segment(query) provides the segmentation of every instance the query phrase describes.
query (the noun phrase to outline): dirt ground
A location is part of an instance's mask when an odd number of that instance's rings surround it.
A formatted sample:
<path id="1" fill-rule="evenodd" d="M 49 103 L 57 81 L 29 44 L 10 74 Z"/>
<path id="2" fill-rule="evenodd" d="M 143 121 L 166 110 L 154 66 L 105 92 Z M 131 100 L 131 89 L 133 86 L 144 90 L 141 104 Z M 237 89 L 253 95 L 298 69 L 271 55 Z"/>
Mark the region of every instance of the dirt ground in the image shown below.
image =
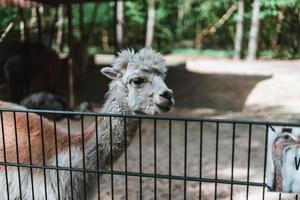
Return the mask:
<path id="1" fill-rule="evenodd" d="M 200 173 L 200 159 L 202 158 L 202 178 L 216 179 L 216 148 L 218 148 L 217 177 L 219 179 L 231 180 L 232 161 L 233 125 L 221 123 L 219 124 L 218 147 L 216 147 L 217 127 L 216 123 L 203 123 L 202 153 L 202 157 L 200 155 L 200 122 L 187 122 L 187 157 L 186 162 L 187 176 L 194 177 L 199 177 Z M 249 152 L 249 125 L 245 125 L 237 124 L 235 130 L 234 159 L 234 165 L 233 176 L 235 181 L 247 181 L 247 176 L 249 173 L 249 182 L 263 183 L 264 159 L 264 151 L 266 127 L 261 125 L 252 125 L 251 147 Z M 157 199 L 168 199 L 170 194 L 173 199 L 184 199 L 184 180 L 172 180 L 170 187 L 168 179 L 156 179 L 156 190 L 154 178 L 143 178 L 128 176 L 128 182 L 127 195 L 130 200 L 140 199 L 140 194 L 144 200 L 155 199 L 155 190 Z M 300 122 L 300 116 L 285 114 L 274 111 L 272 113 L 268 110 L 257 112 L 220 112 L 210 109 L 181 109 L 175 108 L 168 114 L 174 116 L 183 115 L 202 118 L 208 118 L 248 120 L 258 120 L 287 121 Z M 172 121 L 171 126 L 171 174 L 174 176 L 184 176 L 185 123 L 181 121 Z M 170 152 L 169 145 L 169 122 L 157 120 L 156 155 L 156 173 L 162 175 L 169 175 L 170 170 L 169 159 Z M 143 120 L 142 124 L 141 139 L 142 161 L 142 173 L 154 173 L 155 164 L 154 159 L 154 120 Z M 192 200 L 199 199 L 199 193 L 203 200 L 214 199 L 216 185 L 213 183 L 202 182 L 200 191 L 200 186 L 199 182 L 187 181 L 186 186 L 186 199 Z M 140 152 L 139 133 L 129 147 L 127 152 L 128 160 L 128 172 L 139 172 L 140 168 L 140 161 L 139 156 Z M 126 177 L 122 175 L 113 175 L 113 191 L 114 199 L 126 199 L 126 188 L 125 183 Z M 100 179 L 101 184 L 99 188 L 101 199 L 106 200 L 111 199 L 112 195 L 111 184 L 112 179 L 111 175 L 103 175 Z M 217 184 L 217 199 L 230 199 L 231 191 L 231 184 Z M 247 191 L 247 186 L 233 185 L 233 199 L 246 199 Z M 263 193 L 263 189 L 259 187 L 250 186 L 248 191 L 249 199 L 262 199 Z M 125 171 L 125 161 L 123 155 L 114 165 L 114 170 L 119 171 Z M 266 199 L 279 199 L 278 193 L 271 193 L 266 190 Z M 73 129 L 78 129 L 81 125 L 77 122 L 71 123 Z M 283 199 L 294 199 L 294 196 L 285 194 Z M 85 125 L 92 123 L 92 119 L 86 118 Z M 98 194 L 95 194 L 95 199 L 98 199 Z M 250 164 L 248 161 L 248 154 L 250 158 Z M 169 186 L 172 190 L 169 194 Z M 250 168 L 247 170 L 248 164 Z M 140 188 L 140 180 L 142 184 Z"/>

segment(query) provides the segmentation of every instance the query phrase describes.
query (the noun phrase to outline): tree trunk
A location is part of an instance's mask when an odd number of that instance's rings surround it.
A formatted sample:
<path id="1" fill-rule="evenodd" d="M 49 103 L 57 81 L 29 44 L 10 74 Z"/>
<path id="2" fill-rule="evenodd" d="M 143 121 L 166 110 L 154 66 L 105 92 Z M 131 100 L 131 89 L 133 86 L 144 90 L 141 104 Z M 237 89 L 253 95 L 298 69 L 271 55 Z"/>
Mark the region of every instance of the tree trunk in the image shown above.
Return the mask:
<path id="1" fill-rule="evenodd" d="M 154 34 L 155 20 L 155 0 L 149 0 L 148 5 L 148 13 L 147 22 L 146 37 L 145 46 L 149 48 L 150 47 L 152 46 Z"/>
<path id="2" fill-rule="evenodd" d="M 177 22 L 176 27 L 177 25 L 176 36 L 176 41 L 178 41 L 182 40 L 182 29 L 181 27 L 183 26 L 184 12 L 183 3 L 179 0 L 177 2 Z"/>
<path id="3" fill-rule="evenodd" d="M 123 48 L 123 34 L 124 16 L 124 4 L 123 0 L 115 0 L 115 21 L 116 27 L 115 34 L 116 52 Z"/>
<path id="4" fill-rule="evenodd" d="M 245 4 L 244 0 L 240 0 L 239 3 L 238 8 L 238 12 L 236 28 L 235 40 L 235 44 L 234 51 L 235 51 L 234 56 L 235 59 L 241 59 L 242 55 L 241 56 L 242 52 L 241 53 L 242 48 L 243 34 L 244 20 Z"/>
<path id="5" fill-rule="evenodd" d="M 260 21 L 259 16 L 260 12 L 261 0 L 254 0 L 253 4 L 253 8 L 252 15 L 250 33 L 249 37 L 248 50 L 248 54 L 247 58 L 248 60 L 252 60 L 256 59 L 256 56 L 258 47 L 258 41 L 259 29 Z"/>

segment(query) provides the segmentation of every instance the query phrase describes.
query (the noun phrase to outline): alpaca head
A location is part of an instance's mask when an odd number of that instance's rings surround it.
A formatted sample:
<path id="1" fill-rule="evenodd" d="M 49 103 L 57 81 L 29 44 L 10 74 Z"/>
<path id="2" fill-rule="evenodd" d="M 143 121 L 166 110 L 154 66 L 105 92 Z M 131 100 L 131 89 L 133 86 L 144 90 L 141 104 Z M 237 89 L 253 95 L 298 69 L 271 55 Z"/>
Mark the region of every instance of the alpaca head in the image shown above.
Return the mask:
<path id="1" fill-rule="evenodd" d="M 287 132 L 283 132 L 283 133 L 276 137 L 275 141 L 274 142 L 275 145 L 287 145 L 294 144 L 298 141 L 297 136 L 296 136 L 291 133 Z"/>
<path id="2" fill-rule="evenodd" d="M 111 67 L 106 67 L 101 70 L 102 74 L 113 80 L 110 86 L 112 88 L 118 87 L 125 91 L 128 105 L 133 112 L 137 114 L 152 114 L 165 112 L 169 111 L 174 104 L 173 91 L 166 86 L 165 79 L 167 70 L 165 66 L 165 62 L 160 53 L 157 53 L 151 49 L 144 48 L 137 52 L 130 50 L 124 50 L 120 52 Z"/>

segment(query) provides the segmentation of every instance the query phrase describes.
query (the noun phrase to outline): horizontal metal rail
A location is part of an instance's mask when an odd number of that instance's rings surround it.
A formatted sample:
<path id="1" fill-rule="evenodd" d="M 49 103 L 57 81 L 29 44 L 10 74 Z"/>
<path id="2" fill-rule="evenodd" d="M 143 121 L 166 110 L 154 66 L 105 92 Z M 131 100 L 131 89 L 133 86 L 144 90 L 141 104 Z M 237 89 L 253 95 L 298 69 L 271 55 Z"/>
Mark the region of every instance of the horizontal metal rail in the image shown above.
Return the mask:
<path id="1" fill-rule="evenodd" d="M 248 186 L 267 187 L 267 185 L 263 183 L 255 182 L 250 182 L 232 180 L 220 179 L 215 179 L 186 176 L 166 175 L 155 173 L 157 174 L 150 173 L 146 173 L 118 171 L 116 170 L 112 171 L 103 169 L 99 170 L 89 169 L 64 167 L 60 166 L 38 165 L 34 165 L 23 163 L 1 162 L 0 161 L 0 165 L 13 167 L 17 167 L 32 168 L 50 170 L 72 171 L 77 172 L 93 173 L 108 174 L 121 175 L 126 176 L 145 177 L 149 178 L 170 179 L 178 180 L 191 181 L 200 182 L 215 183 L 230 184 L 243 185 Z"/>
<path id="2" fill-rule="evenodd" d="M 162 120 L 183 121 L 196 122 L 200 122 L 223 123 L 227 124 L 225 123 L 233 124 L 231 123 L 240 124 L 251 124 L 256 125 L 285 126 L 289 126 L 300 127 L 300 123 L 286 122 L 277 122 L 275 121 L 273 122 L 261 120 L 238 120 L 232 119 L 234 120 L 223 119 L 205 118 L 189 117 L 181 116 L 181 117 L 165 115 L 131 115 L 125 114 L 105 113 L 85 112 L 63 111 L 45 110 L 23 109 L 0 109 L 0 112 L 9 112 L 26 113 L 47 114 L 64 114 L 72 116 L 73 115 L 89 116 L 93 117 L 97 116 L 102 117 L 124 117 L 128 118 L 145 119 L 150 119 L 155 120 L 153 119 Z"/>
<path id="3" fill-rule="evenodd" d="M 18 174 L 19 192 L 22 197 L 22 192 L 21 171 L 27 168 L 30 173 L 32 194 L 33 200 L 35 187 L 34 180 L 34 169 L 39 169 L 43 172 L 44 188 L 45 197 L 47 198 L 47 170 L 53 170 L 56 174 L 58 193 L 58 199 L 60 199 L 59 180 L 59 171 L 68 171 L 71 188 L 71 196 L 75 195 L 73 189 L 75 183 L 73 178 L 78 172 L 83 174 L 83 193 L 86 199 L 87 190 L 86 185 L 86 176 L 89 172 L 98 177 L 97 186 L 98 200 L 101 196 L 100 179 L 100 175 L 109 175 L 110 179 L 111 200 L 115 198 L 115 176 L 124 176 L 125 182 L 124 188 L 125 194 L 125 199 L 130 199 L 129 194 L 129 182 L 128 177 L 139 177 L 139 184 L 140 200 L 143 196 L 143 178 L 149 178 L 153 179 L 153 191 L 154 199 L 158 199 L 159 188 L 159 184 L 158 180 L 168 180 L 168 193 L 169 199 L 172 199 L 172 180 L 182 181 L 183 185 L 183 199 L 187 199 L 189 191 L 187 187 L 189 182 L 199 182 L 199 200 L 202 195 L 203 183 L 212 183 L 214 186 L 214 199 L 217 199 L 220 192 L 219 184 L 225 184 L 230 185 L 229 194 L 232 200 L 234 192 L 234 186 L 245 186 L 246 190 L 246 200 L 251 196 L 250 187 L 257 187 L 263 190 L 261 199 L 265 199 L 265 189 L 269 188 L 266 182 L 266 174 L 269 128 L 273 130 L 272 126 L 283 126 L 300 127 L 300 123 L 262 121 L 256 120 L 238 120 L 186 117 L 180 117 L 161 115 L 157 116 L 141 115 L 132 115 L 101 113 L 43 110 L 21 109 L 0 109 L 2 143 L 3 159 L 0 163 L 1 170 L 4 170 L 6 178 L 6 187 L 8 200 L 10 195 L 9 184 L 9 176 L 8 172 L 9 168 L 16 168 Z M 42 116 L 48 114 L 61 114 L 66 115 L 67 123 L 66 131 L 67 137 L 66 144 L 68 149 L 69 164 L 61 166 L 58 163 L 58 149 L 56 125 L 57 121 L 53 120 L 53 136 L 55 139 L 55 165 L 49 165 L 45 160 L 45 153 L 43 120 Z M 96 138 L 95 143 L 99 139 L 101 131 L 98 128 L 98 118 L 107 117 L 108 119 L 107 140 L 110 153 L 107 158 L 111 162 L 101 169 L 99 161 L 100 155 L 98 142 L 96 145 L 97 153 L 97 167 L 86 167 L 85 163 L 84 122 L 84 117 L 90 117 L 94 118 Z M 127 138 L 127 122 L 130 118 L 135 119 L 138 124 L 137 137 L 139 137 L 137 149 L 139 159 L 137 162 L 139 168 L 134 170 L 128 165 L 129 157 L 127 140 L 122 144 L 124 149 L 124 170 L 115 170 L 113 154 L 113 134 L 124 134 L 124 138 Z M 41 135 L 41 151 L 43 158 L 42 162 L 33 163 L 31 155 L 30 130 L 29 126 L 30 118 L 29 113 L 34 113 L 40 115 L 39 119 Z M 70 118 L 75 115 L 80 116 L 78 124 L 81 132 L 82 164 L 82 168 L 74 167 L 71 160 L 72 154 Z M 19 148 L 17 120 L 18 113 L 24 113 L 27 124 L 27 128 L 29 148 L 30 162 L 22 163 L 19 159 Z M 5 117 L 4 113 L 12 113 L 14 130 L 12 133 L 15 139 L 16 156 L 17 160 L 13 162 L 6 158 L 5 129 L 3 121 Z M 148 144 L 149 149 L 148 154 L 153 157 L 153 172 L 143 172 L 143 156 L 146 154 L 143 149 L 142 132 L 142 123 L 145 119 L 152 123 L 148 123 L 145 127 L 153 132 L 150 145 Z M 259 171 L 262 175 L 260 182 L 251 181 L 251 176 L 252 164 L 255 160 L 252 154 L 254 149 L 252 143 L 259 133 L 260 139 L 255 141 L 260 144 L 261 154 Z M 245 161 L 246 178 L 241 180 L 235 177 L 235 171 L 237 164 L 242 165 L 236 159 L 241 159 L 237 151 L 242 150 L 246 154 Z M 158 171 L 160 153 L 158 149 L 161 144 L 168 146 L 164 147 L 168 150 L 166 157 L 168 164 L 165 166 L 166 172 L 160 172 Z M 193 176 L 188 175 L 190 168 L 189 164 L 191 160 L 189 153 L 191 145 L 196 145 L 194 150 L 198 151 L 193 157 L 200 164 L 195 164 L 196 170 L 200 174 Z M 223 178 L 219 173 L 222 167 L 221 163 L 224 155 L 226 156 L 230 173 L 228 178 Z M 172 162 L 174 153 L 174 148 L 180 149 L 182 154 L 177 162 L 182 162 L 182 171 L 177 169 Z M 159 121 L 165 122 L 163 134 L 166 143 L 161 143 L 158 132 L 163 125 Z M 119 119 L 121 126 L 121 132 L 114 132 L 113 121 Z M 177 143 L 172 131 L 180 132 L 182 138 L 177 138 Z M 242 149 L 238 144 L 239 138 L 243 138 L 244 145 Z M 222 141 L 224 134 L 223 126 L 227 126 L 225 134 L 227 140 Z M 196 131 L 190 131 L 189 127 L 192 121 L 194 126 Z M 243 136 L 237 133 L 238 124 L 242 130 Z M 221 153 L 225 144 L 228 154 Z M 207 166 L 211 167 L 209 174 L 205 175 Z M 205 167 L 203 158 L 209 158 Z M 175 171 L 181 171 L 183 175 L 176 174 Z M 209 147 L 205 143 L 210 140 Z M 176 130 L 178 124 L 181 128 Z M 261 127 L 255 131 L 256 126 Z M 204 124 L 210 124 L 207 128 Z M 175 124 L 176 121 L 185 123 L 179 123 Z M 178 143 L 179 139 L 182 143 Z"/>

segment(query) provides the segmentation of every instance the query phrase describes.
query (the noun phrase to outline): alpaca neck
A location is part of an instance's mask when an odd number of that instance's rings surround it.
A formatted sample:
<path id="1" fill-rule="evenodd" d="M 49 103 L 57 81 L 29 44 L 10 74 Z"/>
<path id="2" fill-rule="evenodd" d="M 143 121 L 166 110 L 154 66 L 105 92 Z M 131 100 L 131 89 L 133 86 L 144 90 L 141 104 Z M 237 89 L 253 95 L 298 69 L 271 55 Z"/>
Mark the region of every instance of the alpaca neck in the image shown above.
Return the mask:
<path id="1" fill-rule="evenodd" d="M 96 166 L 97 162 L 97 147 L 98 145 L 99 166 L 104 167 L 108 166 L 111 162 L 117 160 L 121 156 L 125 149 L 125 143 L 127 147 L 131 142 L 134 137 L 138 127 L 138 121 L 132 118 L 118 117 L 104 117 L 103 120 L 98 129 L 98 136 L 94 135 L 92 139 L 88 142 L 86 155 L 91 162 L 91 166 Z M 120 114 L 128 115 L 133 113 L 130 109 L 127 103 L 127 89 L 122 84 L 113 82 L 111 85 L 106 102 L 102 110 L 103 113 Z M 127 139 L 125 141 L 125 134 Z"/>

